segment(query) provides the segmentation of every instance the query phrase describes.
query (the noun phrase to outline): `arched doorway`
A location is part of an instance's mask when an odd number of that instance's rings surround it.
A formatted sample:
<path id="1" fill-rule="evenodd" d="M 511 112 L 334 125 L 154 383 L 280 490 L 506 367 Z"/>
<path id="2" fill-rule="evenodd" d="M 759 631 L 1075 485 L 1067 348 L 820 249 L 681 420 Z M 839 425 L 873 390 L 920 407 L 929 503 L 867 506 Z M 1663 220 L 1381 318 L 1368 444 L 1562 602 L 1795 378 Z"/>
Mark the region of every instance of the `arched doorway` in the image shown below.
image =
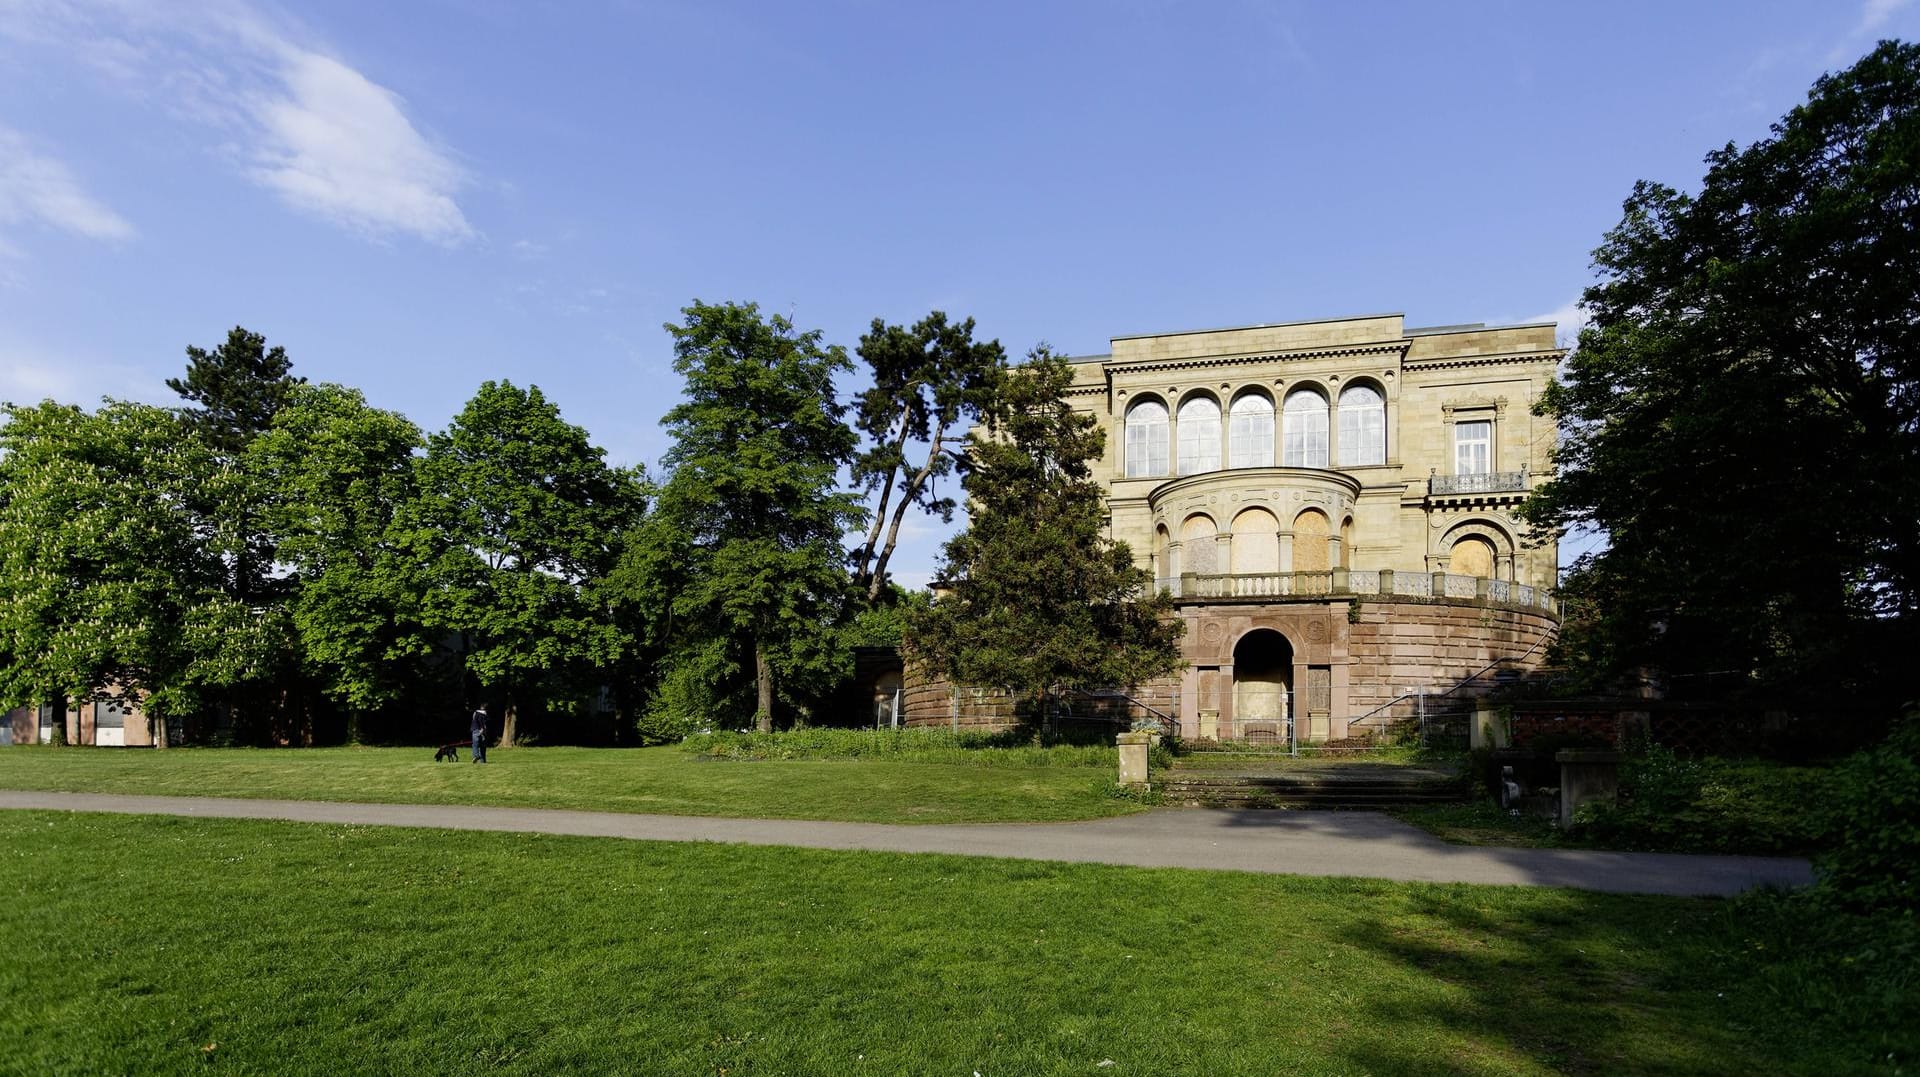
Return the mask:
<path id="1" fill-rule="evenodd" d="M 1288 704 L 1292 673 L 1293 649 L 1282 633 L 1269 629 L 1255 629 L 1241 638 L 1235 646 L 1233 658 L 1233 722 L 1235 739 L 1256 742 L 1283 743 L 1287 741 Z"/>
<path id="2" fill-rule="evenodd" d="M 1495 550 L 1491 542 L 1482 537 L 1472 536 L 1458 539 L 1451 549 L 1448 572 L 1480 578 L 1493 578 L 1495 574 Z"/>

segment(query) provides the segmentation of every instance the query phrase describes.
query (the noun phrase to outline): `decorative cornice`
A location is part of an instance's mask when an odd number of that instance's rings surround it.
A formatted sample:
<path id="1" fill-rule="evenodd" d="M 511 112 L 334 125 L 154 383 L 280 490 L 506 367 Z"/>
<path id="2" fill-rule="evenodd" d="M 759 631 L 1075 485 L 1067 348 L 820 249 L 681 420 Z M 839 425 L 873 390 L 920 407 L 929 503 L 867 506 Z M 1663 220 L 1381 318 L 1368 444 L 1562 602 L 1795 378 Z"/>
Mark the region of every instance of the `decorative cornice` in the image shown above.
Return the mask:
<path id="1" fill-rule="evenodd" d="M 1147 373 L 1171 370 L 1200 369 L 1267 362 L 1294 362 L 1312 359 L 1367 355 L 1403 354 L 1410 341 L 1403 341 L 1256 354 L 1197 357 L 1183 359 L 1139 360 L 1118 363 L 1110 361 L 1101 364 L 1110 377 L 1120 374 Z"/>
<path id="2" fill-rule="evenodd" d="M 1505 354 L 1490 356 L 1444 356 L 1419 359 L 1409 358 L 1403 362 L 1406 370 L 1424 370 L 1519 364 L 1551 361 L 1557 364 L 1568 353 L 1564 350 L 1555 350 Z"/>

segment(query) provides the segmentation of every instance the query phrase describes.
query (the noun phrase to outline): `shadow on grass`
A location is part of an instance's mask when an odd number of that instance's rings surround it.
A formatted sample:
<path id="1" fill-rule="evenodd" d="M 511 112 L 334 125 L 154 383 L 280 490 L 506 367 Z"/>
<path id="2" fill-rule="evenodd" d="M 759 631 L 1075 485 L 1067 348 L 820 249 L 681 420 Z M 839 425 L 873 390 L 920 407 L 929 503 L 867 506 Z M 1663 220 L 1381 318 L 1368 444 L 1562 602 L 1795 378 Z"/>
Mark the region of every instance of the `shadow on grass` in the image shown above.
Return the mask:
<path id="1" fill-rule="evenodd" d="M 1731 945 L 1724 904 L 1674 901 L 1664 923 L 1648 916 L 1645 900 L 1572 892 L 1525 905 L 1478 903 L 1468 892 L 1415 891 L 1389 913 L 1359 916 L 1342 932 L 1346 943 L 1419 975 L 1420 990 L 1358 1001 L 1356 1019 L 1391 1033 L 1344 1043 L 1341 1050 L 1356 1069 L 1384 1073 L 1482 1073 L 1492 1071 L 1665 1074 L 1749 1073 L 1778 1064 L 1797 1071 L 1808 1061 L 1753 1049 L 1755 1009 L 1726 954 Z M 1401 1052 L 1396 1044 L 1429 1041 L 1434 1030 L 1446 1030 L 1455 1048 L 1437 1057 L 1431 1050 Z"/>

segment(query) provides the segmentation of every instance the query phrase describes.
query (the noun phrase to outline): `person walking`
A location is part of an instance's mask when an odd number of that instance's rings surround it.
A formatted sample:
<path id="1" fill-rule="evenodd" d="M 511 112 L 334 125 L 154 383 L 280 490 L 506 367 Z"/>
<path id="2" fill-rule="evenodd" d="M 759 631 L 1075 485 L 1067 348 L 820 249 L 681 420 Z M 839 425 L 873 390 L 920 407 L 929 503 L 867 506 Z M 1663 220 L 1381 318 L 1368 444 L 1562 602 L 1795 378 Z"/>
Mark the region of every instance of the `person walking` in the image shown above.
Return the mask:
<path id="1" fill-rule="evenodd" d="M 477 763 L 485 763 L 486 738 L 488 730 L 488 719 L 487 706 L 483 703 L 473 713 L 471 719 L 472 751 L 472 762 Z"/>

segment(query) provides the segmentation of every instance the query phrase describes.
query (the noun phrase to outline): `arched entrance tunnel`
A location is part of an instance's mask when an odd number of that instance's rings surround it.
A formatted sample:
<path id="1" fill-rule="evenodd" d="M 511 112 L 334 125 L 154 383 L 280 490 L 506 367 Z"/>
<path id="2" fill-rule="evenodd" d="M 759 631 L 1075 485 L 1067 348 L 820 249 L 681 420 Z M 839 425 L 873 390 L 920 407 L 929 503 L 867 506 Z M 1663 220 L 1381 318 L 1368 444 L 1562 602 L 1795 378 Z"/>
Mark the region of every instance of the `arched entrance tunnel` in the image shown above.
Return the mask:
<path id="1" fill-rule="evenodd" d="M 1282 743 L 1287 741 L 1288 704 L 1293 670 L 1293 649 L 1282 633 L 1269 629 L 1257 629 L 1248 633 L 1237 642 L 1233 655 L 1233 722 L 1237 739 L 1254 742 Z"/>

